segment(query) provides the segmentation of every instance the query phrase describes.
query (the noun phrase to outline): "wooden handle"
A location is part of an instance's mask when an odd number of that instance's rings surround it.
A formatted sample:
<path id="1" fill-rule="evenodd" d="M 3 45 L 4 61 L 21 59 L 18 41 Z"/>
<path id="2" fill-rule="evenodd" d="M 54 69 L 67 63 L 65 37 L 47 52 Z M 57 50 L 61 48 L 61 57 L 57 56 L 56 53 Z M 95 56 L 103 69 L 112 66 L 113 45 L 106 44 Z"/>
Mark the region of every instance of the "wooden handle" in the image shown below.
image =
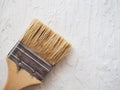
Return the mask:
<path id="1" fill-rule="evenodd" d="M 8 68 L 8 79 L 5 87 L 4 90 L 19 90 L 27 86 L 33 85 L 35 84 L 39 84 L 42 82 L 40 81 L 34 77 L 32 77 L 29 73 L 24 70 L 23 69 L 18 72 L 16 65 L 13 61 L 7 58 Z"/>

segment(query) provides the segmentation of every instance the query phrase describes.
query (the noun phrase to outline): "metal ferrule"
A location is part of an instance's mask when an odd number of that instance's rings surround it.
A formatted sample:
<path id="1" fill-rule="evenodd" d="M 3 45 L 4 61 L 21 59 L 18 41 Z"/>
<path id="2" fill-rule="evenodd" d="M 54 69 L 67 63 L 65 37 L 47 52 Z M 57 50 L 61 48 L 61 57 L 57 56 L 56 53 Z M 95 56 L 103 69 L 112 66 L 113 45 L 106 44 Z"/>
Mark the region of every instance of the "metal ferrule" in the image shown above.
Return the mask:
<path id="1" fill-rule="evenodd" d="M 17 64 L 18 66 L 19 67 L 25 70 L 31 74 L 33 76 L 40 80 L 43 80 L 48 73 L 49 72 L 51 71 L 52 67 L 52 65 L 43 59 L 29 48 L 22 43 L 23 42 L 18 41 L 17 43 L 10 52 L 9 51 L 8 58 L 9 58 Z"/>

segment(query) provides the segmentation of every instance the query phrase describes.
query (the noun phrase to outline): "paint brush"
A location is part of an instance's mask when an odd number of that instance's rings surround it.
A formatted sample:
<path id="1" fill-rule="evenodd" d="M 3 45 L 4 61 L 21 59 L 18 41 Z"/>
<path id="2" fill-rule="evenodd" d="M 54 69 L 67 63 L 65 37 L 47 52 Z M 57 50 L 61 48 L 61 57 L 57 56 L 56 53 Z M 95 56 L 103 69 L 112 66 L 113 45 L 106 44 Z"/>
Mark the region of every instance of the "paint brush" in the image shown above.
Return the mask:
<path id="1" fill-rule="evenodd" d="M 5 87 L 4 90 L 19 90 L 27 86 L 35 84 L 40 84 L 47 74 L 51 71 L 55 64 L 57 64 L 61 59 L 67 55 L 70 50 L 71 46 L 66 40 L 59 35 L 53 31 L 47 26 L 41 22 L 37 19 L 34 19 L 31 23 L 26 32 L 23 36 L 22 39 L 19 40 L 9 53 L 7 57 L 8 69 L 8 79 Z"/>

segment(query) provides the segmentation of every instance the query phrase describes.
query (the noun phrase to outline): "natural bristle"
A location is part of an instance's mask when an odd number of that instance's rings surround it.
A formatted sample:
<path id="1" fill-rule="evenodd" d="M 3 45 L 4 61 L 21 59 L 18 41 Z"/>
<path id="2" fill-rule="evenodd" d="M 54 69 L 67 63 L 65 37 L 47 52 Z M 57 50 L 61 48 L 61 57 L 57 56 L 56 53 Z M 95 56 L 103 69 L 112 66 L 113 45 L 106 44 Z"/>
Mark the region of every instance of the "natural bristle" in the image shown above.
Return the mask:
<path id="1" fill-rule="evenodd" d="M 39 21 L 40 20 L 34 19 L 36 20 L 33 20 L 26 32 L 21 41 L 28 47 L 38 54 L 39 55 L 44 59 L 53 65 L 59 62 L 61 59 L 62 58 L 67 54 L 70 49 L 71 45 L 64 39 L 59 35 L 54 32 L 48 27 Z"/>

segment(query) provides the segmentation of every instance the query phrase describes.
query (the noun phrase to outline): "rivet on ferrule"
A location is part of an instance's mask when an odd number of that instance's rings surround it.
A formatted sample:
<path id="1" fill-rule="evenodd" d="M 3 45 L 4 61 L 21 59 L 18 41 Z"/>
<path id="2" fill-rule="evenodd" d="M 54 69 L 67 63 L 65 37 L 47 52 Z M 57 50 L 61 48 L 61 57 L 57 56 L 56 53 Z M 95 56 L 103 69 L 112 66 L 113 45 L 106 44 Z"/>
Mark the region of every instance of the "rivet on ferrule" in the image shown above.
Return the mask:
<path id="1" fill-rule="evenodd" d="M 52 65 L 43 59 L 29 48 L 22 43 L 23 42 L 18 41 L 17 43 L 10 52 L 9 51 L 8 58 L 9 58 L 13 61 L 21 68 L 25 70 L 31 74 L 33 76 L 40 80 L 43 80 L 48 73 L 49 72 L 51 71 L 52 67 Z"/>

